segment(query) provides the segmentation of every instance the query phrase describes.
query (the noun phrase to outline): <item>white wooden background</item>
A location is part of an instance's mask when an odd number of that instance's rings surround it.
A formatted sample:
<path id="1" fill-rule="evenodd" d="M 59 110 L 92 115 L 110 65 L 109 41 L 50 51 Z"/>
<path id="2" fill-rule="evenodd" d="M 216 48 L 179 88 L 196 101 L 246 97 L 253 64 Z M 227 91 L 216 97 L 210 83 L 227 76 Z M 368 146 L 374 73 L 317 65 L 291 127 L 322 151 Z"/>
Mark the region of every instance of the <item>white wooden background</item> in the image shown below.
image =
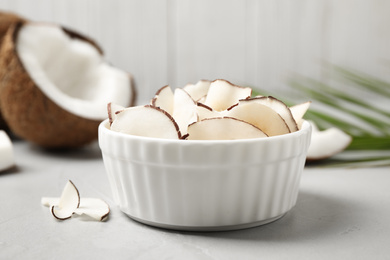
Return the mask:
<path id="1" fill-rule="evenodd" d="M 200 79 L 209 79 L 224 78 L 238 84 L 258 87 L 274 91 L 287 89 L 286 82 L 293 72 L 319 79 L 328 80 L 331 75 L 324 73 L 321 63 L 329 62 L 363 71 L 390 80 L 390 1 L 386 0 L 198 0 L 27 0 L 0 0 L 0 9 L 14 12 L 36 21 L 50 21 L 57 22 L 81 32 L 95 39 L 105 50 L 107 59 L 116 66 L 132 73 L 137 83 L 140 101 L 147 101 L 159 87 L 169 84 L 173 87 L 180 87 L 189 82 L 195 82 Z"/>

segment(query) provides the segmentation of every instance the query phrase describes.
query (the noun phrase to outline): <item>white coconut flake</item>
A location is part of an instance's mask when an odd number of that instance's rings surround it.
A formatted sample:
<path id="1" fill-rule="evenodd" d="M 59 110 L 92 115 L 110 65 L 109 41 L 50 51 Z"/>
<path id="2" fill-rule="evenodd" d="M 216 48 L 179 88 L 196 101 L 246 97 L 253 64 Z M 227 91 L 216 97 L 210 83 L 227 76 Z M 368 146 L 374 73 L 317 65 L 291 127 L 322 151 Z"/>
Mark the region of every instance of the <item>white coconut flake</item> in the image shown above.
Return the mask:
<path id="1" fill-rule="evenodd" d="M 251 88 L 237 86 L 225 80 L 215 80 L 210 84 L 204 104 L 210 107 L 214 110 L 218 111 L 222 111 L 227 109 L 233 105 L 239 102 L 239 100 L 247 98 L 251 96 L 252 90 Z"/>
<path id="2" fill-rule="evenodd" d="M 151 105 L 152 105 L 159 108 L 164 110 L 171 115 L 172 115 L 174 106 L 174 95 L 172 90 L 170 86 L 166 85 L 158 90 L 155 95 L 155 96 L 151 101 Z"/>
<path id="3" fill-rule="evenodd" d="M 198 120 L 197 113 L 196 103 L 195 102 L 191 97 L 185 90 L 178 88 L 177 88 L 174 93 L 174 107 L 172 116 L 177 123 L 179 127 L 179 129 L 182 135 L 185 135 L 187 132 L 188 125 Z"/>
<path id="4" fill-rule="evenodd" d="M 307 101 L 309 102 L 306 102 L 292 106 L 290 108 L 291 113 L 293 117 L 297 123 L 299 129 L 301 129 L 302 124 L 304 120 L 303 121 L 303 117 L 309 108 L 311 103 L 311 101 Z"/>
<path id="5" fill-rule="evenodd" d="M 41 200 L 41 204 L 48 207 L 54 206 L 59 204 L 59 201 L 60 199 L 56 197 L 42 197 Z"/>
<path id="6" fill-rule="evenodd" d="M 78 215 L 85 215 L 95 220 L 100 221 L 105 221 L 107 218 L 109 214 L 110 210 L 109 205 L 104 201 L 100 199 L 96 198 L 82 198 L 80 204 L 80 206 L 76 209 L 74 213 Z"/>
<path id="7" fill-rule="evenodd" d="M 64 220 L 70 218 L 80 203 L 80 198 L 79 193 L 77 189 L 73 183 L 69 180 L 66 184 L 57 205 L 51 205 L 50 209 L 54 217 L 60 220 Z"/>
<path id="8" fill-rule="evenodd" d="M 13 146 L 11 141 L 5 131 L 1 130 L 0 131 L 0 171 L 6 170 L 10 168 L 15 165 L 14 159 Z"/>
<path id="9" fill-rule="evenodd" d="M 312 125 L 312 131 L 311 142 L 307 154 L 307 159 L 312 161 L 316 160 L 320 160 L 328 158 L 346 149 L 351 142 L 352 141 L 352 137 L 345 133 L 341 130 L 335 127 L 330 128 L 322 131 L 319 131 L 315 124 L 312 122 L 309 123 Z"/>
<path id="10" fill-rule="evenodd" d="M 201 80 L 194 84 L 188 84 L 182 89 L 184 90 L 191 96 L 194 101 L 200 102 L 201 99 L 206 97 L 210 86 L 211 82 L 207 80 Z"/>

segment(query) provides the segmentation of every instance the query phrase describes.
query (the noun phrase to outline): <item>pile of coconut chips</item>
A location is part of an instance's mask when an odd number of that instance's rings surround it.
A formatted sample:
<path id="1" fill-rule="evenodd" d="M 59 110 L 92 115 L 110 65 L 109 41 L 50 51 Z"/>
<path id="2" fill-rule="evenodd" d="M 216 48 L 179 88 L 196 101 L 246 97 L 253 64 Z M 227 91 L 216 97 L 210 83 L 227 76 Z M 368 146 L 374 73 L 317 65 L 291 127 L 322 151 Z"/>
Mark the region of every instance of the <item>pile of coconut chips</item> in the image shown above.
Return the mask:
<path id="1" fill-rule="evenodd" d="M 303 116 L 309 107 L 310 101 L 293 107 L 289 107 L 281 101 L 271 96 L 258 96 L 251 99 L 252 89 L 235 85 L 225 80 L 218 79 L 213 81 L 202 80 L 195 84 L 190 84 L 182 88 L 177 88 L 173 92 L 169 85 L 159 89 L 149 105 L 124 108 L 109 102 L 108 108 L 111 130 L 128 134 L 159 138 L 194 140 L 227 140 L 257 138 L 269 137 L 291 133 L 299 130 L 303 120 Z"/>
<path id="2" fill-rule="evenodd" d="M 289 107 L 281 101 L 271 96 L 261 96 L 251 97 L 252 89 L 235 85 L 226 80 L 218 79 L 213 81 L 202 80 L 194 84 L 189 84 L 182 88 L 177 88 L 173 91 L 169 85 L 160 88 L 148 105 L 125 108 L 112 102 L 108 104 L 108 115 L 111 130 L 127 134 L 158 138 L 192 140 L 231 140 L 240 139 L 263 138 L 287 134 L 297 131 L 302 127 L 303 118 L 311 103 L 310 101 Z M 307 160 L 318 160 L 327 158 L 345 149 L 351 141 L 351 137 L 338 129 L 334 128 L 319 132 L 314 123 L 310 122 L 313 128 L 312 135 L 312 144 L 308 150 Z"/>

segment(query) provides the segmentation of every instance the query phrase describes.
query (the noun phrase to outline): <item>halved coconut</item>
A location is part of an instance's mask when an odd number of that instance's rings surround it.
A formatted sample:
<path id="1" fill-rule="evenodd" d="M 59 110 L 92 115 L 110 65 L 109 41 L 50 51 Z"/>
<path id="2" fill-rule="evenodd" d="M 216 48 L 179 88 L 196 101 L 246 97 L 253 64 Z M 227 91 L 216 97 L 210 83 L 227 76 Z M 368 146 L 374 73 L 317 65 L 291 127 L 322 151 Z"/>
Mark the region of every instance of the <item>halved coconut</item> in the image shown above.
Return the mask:
<path id="1" fill-rule="evenodd" d="M 211 82 L 207 80 L 201 80 L 194 84 L 188 84 L 182 89 L 185 90 L 193 99 L 193 100 L 198 102 L 199 101 L 207 95 Z"/>
<path id="2" fill-rule="evenodd" d="M 0 171 L 6 170 L 12 167 L 15 163 L 14 159 L 13 146 L 11 141 L 5 131 L 1 130 L 0 131 Z"/>
<path id="3" fill-rule="evenodd" d="M 98 124 L 107 117 L 106 108 L 107 103 L 112 102 L 125 107 L 133 105 L 135 96 L 132 78 L 128 73 L 113 67 L 104 61 L 101 50 L 92 40 L 77 33 L 54 24 L 34 23 L 28 22 L 18 24 L 7 32 L 0 51 L 0 105 L 4 118 L 13 132 L 21 137 L 44 147 L 74 147 L 86 144 L 96 139 Z"/>
<path id="4" fill-rule="evenodd" d="M 292 115 L 297 123 L 299 129 L 301 129 L 302 124 L 304 120 L 303 117 L 309 108 L 311 103 L 311 101 L 310 101 L 295 105 L 290 107 L 290 112 L 291 110 Z"/>
<path id="5" fill-rule="evenodd" d="M 187 129 L 188 125 L 198 120 L 197 114 L 196 103 L 191 97 L 185 90 L 178 88 L 176 88 L 174 94 L 174 104 L 173 113 L 172 115 L 179 127 L 180 132 L 183 136 L 187 133 Z"/>
<path id="6" fill-rule="evenodd" d="M 207 95 L 206 99 L 204 103 L 208 106 L 217 111 L 222 111 L 227 109 L 233 105 L 239 102 L 240 99 L 244 99 L 250 97 L 252 92 L 252 88 L 238 86 L 231 83 L 228 81 L 219 79 L 211 82 Z"/>
<path id="7" fill-rule="evenodd" d="M 139 136 L 160 138 L 173 139 L 180 139 L 181 135 L 177 124 L 173 117 L 164 110 L 150 105 L 144 106 L 139 106 L 127 108 L 117 113 L 116 117 L 111 126 L 111 130 L 127 134 L 135 135 Z"/>
<path id="8" fill-rule="evenodd" d="M 247 139 L 267 137 L 265 133 L 255 126 L 244 121 L 235 118 L 227 117 L 222 117 L 218 118 L 210 118 L 191 124 L 188 128 L 188 135 L 187 140 L 226 140 Z"/>
<path id="9" fill-rule="evenodd" d="M 265 97 L 267 96 L 262 96 L 264 97 L 258 97 L 242 100 L 239 101 L 243 103 L 252 102 L 256 102 L 263 105 L 267 106 L 274 110 L 276 112 L 283 118 L 290 130 L 290 132 L 294 132 L 298 130 L 298 126 L 289 108 L 281 101 L 271 96 Z"/>
<path id="10" fill-rule="evenodd" d="M 226 116 L 233 117 L 242 120 L 254 125 L 260 129 L 269 136 L 273 136 L 285 134 L 290 133 L 290 130 L 283 118 L 276 112 L 271 108 L 265 105 L 261 104 L 257 102 L 242 102 L 237 105 L 232 107 L 227 111 Z"/>
<path id="11" fill-rule="evenodd" d="M 335 127 L 330 128 L 322 131 L 319 131 L 316 125 L 312 122 L 309 123 L 312 125 L 312 131 L 311 142 L 307 154 L 307 160 L 310 161 L 320 160 L 328 158 L 346 149 L 351 142 L 352 141 L 352 137 L 341 130 Z"/>
<path id="12" fill-rule="evenodd" d="M 70 218 L 75 211 L 79 206 L 80 202 L 80 196 L 78 191 L 76 187 L 73 183 L 73 182 L 69 180 L 65 186 L 57 205 L 51 205 L 50 210 L 54 217 L 60 220 L 64 220 Z"/>
<path id="13" fill-rule="evenodd" d="M 164 110 L 170 114 L 172 115 L 173 114 L 174 104 L 174 95 L 172 90 L 170 86 L 166 85 L 158 90 L 155 95 L 151 102 L 151 105 L 158 107 Z"/>

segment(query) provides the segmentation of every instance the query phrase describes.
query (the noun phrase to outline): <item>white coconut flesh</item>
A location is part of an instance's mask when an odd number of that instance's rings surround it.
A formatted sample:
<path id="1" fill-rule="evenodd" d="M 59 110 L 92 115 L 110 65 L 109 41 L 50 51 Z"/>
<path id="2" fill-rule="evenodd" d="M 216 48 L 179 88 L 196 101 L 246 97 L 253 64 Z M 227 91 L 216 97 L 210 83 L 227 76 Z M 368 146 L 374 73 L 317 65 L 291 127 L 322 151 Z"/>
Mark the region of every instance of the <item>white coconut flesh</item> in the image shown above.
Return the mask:
<path id="1" fill-rule="evenodd" d="M 265 105 L 255 102 L 242 102 L 228 110 L 226 114 L 227 116 L 239 119 L 247 122 L 254 125 L 260 129 L 269 136 L 275 136 L 290 133 L 290 131 L 286 123 L 280 115 L 271 108 Z"/>
<path id="2" fill-rule="evenodd" d="M 273 97 L 269 96 L 270 97 L 258 97 L 250 99 L 241 100 L 240 102 L 244 103 L 249 102 L 256 102 L 263 105 L 267 106 L 274 110 L 276 112 L 283 118 L 290 130 L 290 132 L 294 132 L 298 130 L 298 126 L 289 108 L 281 101 Z"/>
<path id="3" fill-rule="evenodd" d="M 191 97 L 184 89 L 176 88 L 174 94 L 174 106 L 172 115 L 179 127 L 179 129 L 182 135 L 186 135 L 188 125 L 194 122 L 198 121 L 197 110 L 195 101 Z"/>
<path id="4" fill-rule="evenodd" d="M 259 138 L 268 137 L 265 133 L 255 126 L 244 121 L 235 118 L 225 117 L 219 118 L 213 118 L 205 119 L 201 121 L 191 124 L 188 128 L 188 140 L 225 140 L 246 139 Z"/>
<path id="5" fill-rule="evenodd" d="M 70 181 L 68 181 L 65 186 L 62 192 L 61 196 L 58 201 L 58 205 L 51 205 L 50 210 L 54 217 L 60 220 L 64 220 L 70 218 L 74 212 L 79 206 L 80 202 L 80 196 L 78 191 L 74 184 Z"/>
<path id="6" fill-rule="evenodd" d="M 220 112 L 216 111 L 211 108 L 207 106 L 202 103 L 197 103 L 196 108 L 197 113 L 198 117 L 198 120 L 201 121 L 201 120 L 209 118 L 222 117 L 225 115 L 225 111 Z"/>
<path id="7" fill-rule="evenodd" d="M 101 120 L 107 117 L 106 108 L 107 103 L 112 102 L 127 107 L 129 106 L 132 98 L 131 83 L 131 79 L 128 73 L 113 67 L 104 61 L 102 56 L 96 48 L 91 44 L 85 41 L 69 37 L 59 26 L 37 23 L 28 23 L 20 28 L 17 35 L 16 50 L 19 58 L 30 77 L 45 95 L 63 109 L 71 113 L 84 118 L 94 120 Z"/>
<path id="8" fill-rule="evenodd" d="M 244 99 L 250 97 L 252 92 L 251 88 L 242 87 L 234 85 L 228 81 L 222 80 L 216 80 L 211 83 L 204 103 L 208 106 L 217 111 L 222 111 L 227 109 L 235 104 L 239 102 L 240 99 Z"/>
<path id="9" fill-rule="evenodd" d="M 99 221 L 103 221 L 107 218 L 110 211 L 109 205 L 104 201 L 100 199 L 96 198 L 81 198 L 80 204 L 78 208 L 76 209 L 74 213 L 78 215 L 85 215 L 92 218 L 93 219 Z"/>
<path id="10" fill-rule="evenodd" d="M 170 115 L 165 111 L 156 107 L 147 105 L 145 106 L 140 106 L 130 107 L 123 110 L 116 114 L 116 117 L 111 126 L 111 130 L 127 134 L 139 136 L 159 138 L 174 139 L 179 139 L 181 136 L 178 125 L 171 115 Z"/>
<path id="11" fill-rule="evenodd" d="M 339 129 L 334 127 L 321 131 L 319 131 L 316 125 L 312 122 L 309 123 L 312 125 L 312 131 L 311 142 L 307 154 L 307 160 L 319 160 L 328 158 L 342 151 L 348 147 L 352 140 L 352 137 L 345 133 Z"/>
<path id="12" fill-rule="evenodd" d="M 151 105 L 158 107 L 164 110 L 170 114 L 172 115 L 174 107 L 174 94 L 170 86 L 166 85 L 158 90 L 155 95 L 151 102 Z"/>
<path id="13" fill-rule="evenodd" d="M 201 80 L 194 84 L 187 84 L 183 89 L 196 101 L 200 101 L 207 95 L 211 82 L 207 80 Z"/>
<path id="14" fill-rule="evenodd" d="M 60 198 L 56 197 L 42 197 L 41 200 L 41 204 L 48 207 L 54 206 L 59 204 L 59 202 Z"/>
<path id="15" fill-rule="evenodd" d="M 291 113 L 297 124 L 299 129 L 301 129 L 303 121 L 304 121 L 303 117 L 309 108 L 311 103 L 309 100 L 308 102 L 306 102 L 292 106 L 290 108 Z"/>
<path id="16" fill-rule="evenodd" d="M 56 197 L 41 197 L 41 204 L 45 206 L 49 207 L 52 214 L 55 218 L 59 220 L 63 220 L 71 218 L 74 214 L 86 216 L 98 221 L 102 221 L 106 220 L 110 212 L 109 205 L 104 201 L 98 198 L 80 198 L 78 190 L 74 184 L 69 180 L 66 184 L 63 190 L 60 198 Z"/>
<path id="17" fill-rule="evenodd" d="M 108 116 L 110 124 L 111 125 L 113 121 L 114 121 L 116 117 L 116 113 L 117 113 L 122 110 L 126 108 L 124 107 L 114 103 L 110 102 L 109 104 L 108 102 L 107 108 Z"/>
<path id="18" fill-rule="evenodd" d="M 12 167 L 15 163 L 14 158 L 13 145 L 10 139 L 4 130 L 0 130 L 0 171 L 3 171 L 8 169 Z"/>

